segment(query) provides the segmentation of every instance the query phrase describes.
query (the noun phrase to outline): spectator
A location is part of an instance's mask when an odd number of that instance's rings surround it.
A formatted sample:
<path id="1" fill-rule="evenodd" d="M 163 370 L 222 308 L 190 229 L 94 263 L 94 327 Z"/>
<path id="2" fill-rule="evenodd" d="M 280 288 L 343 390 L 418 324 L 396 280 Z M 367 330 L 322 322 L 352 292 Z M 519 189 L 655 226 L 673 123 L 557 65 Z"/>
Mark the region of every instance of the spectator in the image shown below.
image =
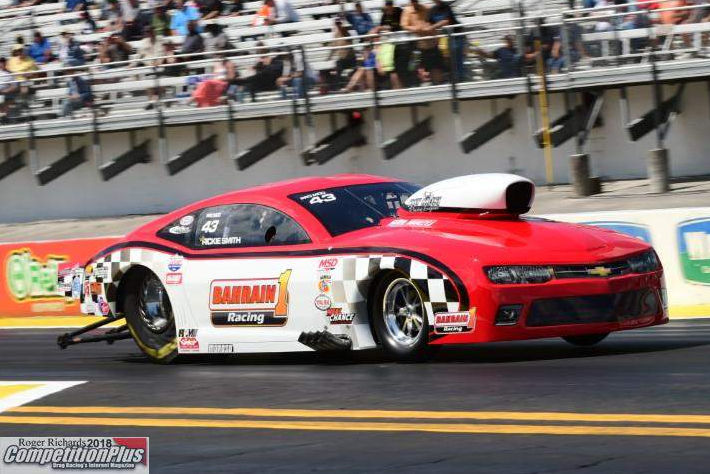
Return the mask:
<path id="1" fill-rule="evenodd" d="M 65 31 L 61 33 L 61 45 L 58 53 L 58 57 L 64 67 L 71 67 L 80 66 L 85 64 L 85 57 L 84 52 L 80 45 L 76 42 L 71 34 Z"/>
<path id="2" fill-rule="evenodd" d="M 151 28 L 155 35 L 160 36 L 170 36 L 170 25 L 171 21 L 167 14 L 164 5 L 155 7 L 153 15 L 151 19 Z"/>
<path id="3" fill-rule="evenodd" d="M 172 34 L 178 36 L 184 36 L 188 34 L 188 26 L 189 22 L 199 20 L 200 16 L 199 11 L 195 8 L 186 4 L 183 0 L 176 0 L 176 10 L 173 11 L 171 19 L 170 28 L 172 30 Z"/>
<path id="4" fill-rule="evenodd" d="M 179 54 L 191 54 L 203 52 L 205 51 L 204 40 L 198 31 L 197 22 L 195 21 L 190 21 L 187 25 L 187 34 L 183 41 L 182 47 Z M 198 58 L 190 58 L 190 60 L 200 59 Z"/>
<path id="5" fill-rule="evenodd" d="M 76 111 L 91 105 L 93 98 L 92 92 L 89 83 L 80 76 L 76 75 L 69 78 L 68 83 L 68 95 L 66 100 L 63 105 L 62 114 L 65 117 L 70 117 Z"/>
<path id="6" fill-rule="evenodd" d="M 357 64 L 356 54 L 352 46 L 352 42 L 349 40 L 350 36 L 348 29 L 345 27 L 340 19 L 335 19 L 334 36 L 337 39 L 330 45 L 340 48 L 331 50 L 330 53 L 329 60 L 336 56 L 335 70 L 336 68 L 336 80 L 339 82 L 342 76 L 343 71 L 354 68 Z"/>
<path id="7" fill-rule="evenodd" d="M 87 5 L 85 3 L 81 13 L 81 18 L 84 24 L 83 28 L 80 30 L 84 34 L 89 34 L 95 32 L 97 29 L 97 25 L 92 17 Z"/>
<path id="8" fill-rule="evenodd" d="M 20 86 L 12 74 L 8 71 L 5 58 L 0 56 L 0 95 L 3 99 L 0 103 L 0 111 L 3 119 L 7 119 L 8 113 L 11 105 L 17 96 L 20 90 Z"/>
<path id="9" fill-rule="evenodd" d="M 254 68 L 254 74 L 245 78 L 236 78 L 232 83 L 239 87 L 241 92 L 249 93 L 252 102 L 256 102 L 256 93 L 261 92 L 275 90 L 277 89 L 277 80 L 283 75 L 284 63 L 280 56 L 271 54 L 261 56 Z M 240 92 L 239 97 L 239 102 L 242 102 L 242 95 Z M 257 46 L 263 46 L 261 43 Z"/>
<path id="10" fill-rule="evenodd" d="M 224 12 L 223 10 L 224 15 L 235 16 L 239 15 L 243 12 L 244 6 L 242 0 L 229 0 L 225 7 Z"/>
<path id="11" fill-rule="evenodd" d="M 317 77 L 310 68 L 304 61 L 300 53 L 289 52 L 284 63 L 282 76 L 277 80 L 277 84 L 281 89 L 283 99 L 289 98 L 288 87 L 290 86 L 293 93 L 299 98 L 303 98 L 311 86 L 316 83 Z"/>
<path id="12" fill-rule="evenodd" d="M 299 21 L 299 16 L 296 10 L 293 6 L 290 0 L 266 0 L 270 3 L 271 9 L 271 13 L 268 20 L 268 24 L 272 24 L 291 23 Z"/>
<path id="13" fill-rule="evenodd" d="M 432 26 L 429 22 L 429 12 L 427 8 L 420 4 L 418 0 L 410 0 L 410 5 L 403 10 L 401 23 L 402 28 L 415 34 L 421 37 L 433 35 Z M 443 80 L 443 74 L 444 64 L 443 57 L 438 47 L 438 42 L 434 39 L 424 39 L 417 41 L 416 46 L 421 51 L 421 63 L 428 73 L 431 80 L 434 84 L 440 84 Z"/>
<path id="14" fill-rule="evenodd" d="M 7 62 L 7 70 L 13 73 L 28 73 L 39 70 L 35 62 L 31 57 L 27 56 L 26 51 L 24 46 L 17 44 L 12 47 L 12 56 Z M 23 81 L 27 79 L 27 77 L 23 75 L 16 76 L 18 80 Z"/>
<path id="15" fill-rule="evenodd" d="M 203 20 L 211 19 L 220 16 L 223 8 L 223 4 L 221 0 L 202 0 L 200 7 L 200 12 Z"/>
<path id="16" fill-rule="evenodd" d="M 568 23 L 567 29 L 570 59 L 572 63 L 576 63 L 586 54 L 582 42 L 582 30 L 579 23 Z M 550 52 L 550 56 L 547 61 L 547 67 L 550 72 L 561 72 L 562 68 L 569 65 L 569 61 L 565 58 L 561 36 L 557 34 L 554 39 Z"/>
<path id="17" fill-rule="evenodd" d="M 123 37 L 113 32 L 99 47 L 99 61 L 103 64 L 109 64 L 109 67 L 123 67 L 123 64 L 117 65 L 111 63 L 127 61 L 132 53 L 132 49 L 129 44 L 125 41 Z"/>
<path id="18" fill-rule="evenodd" d="M 209 52 L 213 52 L 231 49 L 234 49 L 233 45 L 229 42 L 229 39 L 221 26 L 215 22 L 205 27 L 206 34 L 205 45 L 205 50 Z"/>
<path id="19" fill-rule="evenodd" d="M 145 61 L 150 59 L 160 57 L 163 55 L 164 47 L 162 37 L 157 36 L 151 27 L 147 27 L 145 31 L 145 36 L 141 43 L 138 53 L 138 59 L 144 64 L 148 64 L 156 66 L 160 64 L 161 60 Z"/>
<path id="20" fill-rule="evenodd" d="M 67 12 L 75 11 L 79 11 L 83 9 L 83 8 L 87 6 L 86 1 L 87 0 L 66 0 L 65 4 L 65 8 Z"/>
<path id="21" fill-rule="evenodd" d="M 444 33 L 442 28 L 452 25 L 457 25 L 458 22 L 450 5 L 442 0 L 434 0 L 434 5 L 429 11 L 428 21 L 431 25 L 428 35 L 436 35 Z M 456 36 L 451 37 L 452 45 L 448 44 L 448 38 L 443 38 L 438 42 L 443 45 L 447 55 L 453 54 L 457 71 L 459 75 L 463 75 L 464 71 L 464 36 Z M 444 69 L 443 61 L 440 69 Z M 431 70 L 426 68 L 433 74 Z M 441 55 L 439 50 L 439 57 Z"/>
<path id="22" fill-rule="evenodd" d="M 394 0 L 386 0 L 384 8 L 382 10 L 380 26 L 375 29 L 377 33 L 384 30 L 392 32 L 396 32 L 401 30 L 401 22 L 402 10 L 400 7 L 394 6 Z"/>
<path id="23" fill-rule="evenodd" d="M 504 37 L 505 45 L 491 52 L 487 52 L 476 47 L 474 50 L 479 56 L 486 58 L 497 60 L 498 69 L 497 73 L 493 75 L 492 79 L 503 78 L 510 78 L 519 76 L 521 71 L 520 57 L 515 46 L 513 35 L 507 35 Z"/>
<path id="24" fill-rule="evenodd" d="M 345 17 L 348 22 L 354 28 L 358 35 L 367 35 L 374 27 L 374 23 L 370 15 L 363 11 L 362 3 L 358 2 L 355 5 L 355 12 L 346 12 Z"/>
<path id="25" fill-rule="evenodd" d="M 194 91 L 188 104 L 194 102 L 199 107 L 209 107 L 218 105 L 223 102 L 223 95 L 226 91 L 228 86 L 236 77 L 236 69 L 231 61 L 223 58 L 218 61 L 214 68 L 214 77 L 209 78 L 199 83 Z"/>
<path id="26" fill-rule="evenodd" d="M 51 45 L 48 39 L 43 37 L 40 31 L 35 31 L 33 43 L 28 48 L 28 54 L 36 63 L 41 64 L 51 61 L 53 58 Z"/>
<path id="27" fill-rule="evenodd" d="M 252 22 L 252 26 L 262 26 L 268 24 L 269 20 L 272 16 L 273 4 L 273 0 L 264 0 L 264 2 L 256 13 Z"/>
<path id="28" fill-rule="evenodd" d="M 343 92 L 350 92 L 356 89 L 371 90 L 374 88 L 376 63 L 376 54 L 371 43 L 367 43 L 362 53 L 362 57 L 360 65 L 352 76 L 349 83 L 343 90 Z"/>
<path id="29" fill-rule="evenodd" d="M 376 56 L 377 71 L 380 77 L 385 78 L 389 78 L 390 86 L 391 88 L 396 89 L 402 88 L 402 82 L 396 68 L 397 46 L 400 45 L 385 41 L 379 40 L 383 41 L 375 48 Z"/>

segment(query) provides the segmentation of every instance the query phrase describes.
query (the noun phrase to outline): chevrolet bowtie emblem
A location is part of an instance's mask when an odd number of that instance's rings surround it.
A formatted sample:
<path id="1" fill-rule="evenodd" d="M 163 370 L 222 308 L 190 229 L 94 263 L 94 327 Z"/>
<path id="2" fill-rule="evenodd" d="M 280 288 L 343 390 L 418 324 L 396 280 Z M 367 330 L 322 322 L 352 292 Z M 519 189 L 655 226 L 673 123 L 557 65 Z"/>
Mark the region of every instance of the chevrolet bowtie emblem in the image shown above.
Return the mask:
<path id="1" fill-rule="evenodd" d="M 598 266 L 587 270 L 588 275 L 598 276 L 603 277 L 607 276 L 612 273 L 611 269 L 610 269 L 606 267 Z"/>

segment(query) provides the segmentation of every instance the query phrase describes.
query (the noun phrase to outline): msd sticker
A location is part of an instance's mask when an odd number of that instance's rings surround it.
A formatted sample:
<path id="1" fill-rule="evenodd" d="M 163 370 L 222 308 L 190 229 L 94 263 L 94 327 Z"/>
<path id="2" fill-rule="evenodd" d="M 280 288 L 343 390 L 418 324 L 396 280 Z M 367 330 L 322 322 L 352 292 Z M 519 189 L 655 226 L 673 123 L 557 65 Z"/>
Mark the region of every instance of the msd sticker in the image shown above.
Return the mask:
<path id="1" fill-rule="evenodd" d="M 476 322 L 475 308 L 473 308 L 467 312 L 444 312 L 435 314 L 434 329 L 436 334 L 464 333 L 475 330 L 475 320 Z"/>
<path id="2" fill-rule="evenodd" d="M 286 323 L 288 314 L 288 284 L 291 274 L 291 270 L 286 270 L 276 278 L 215 280 L 211 282 L 209 307 L 213 325 L 218 326 L 282 326 Z"/>
<path id="3" fill-rule="evenodd" d="M 710 218 L 700 218 L 681 222 L 678 226 L 677 236 L 679 256 L 682 272 L 685 280 L 694 283 L 710 285 Z"/>

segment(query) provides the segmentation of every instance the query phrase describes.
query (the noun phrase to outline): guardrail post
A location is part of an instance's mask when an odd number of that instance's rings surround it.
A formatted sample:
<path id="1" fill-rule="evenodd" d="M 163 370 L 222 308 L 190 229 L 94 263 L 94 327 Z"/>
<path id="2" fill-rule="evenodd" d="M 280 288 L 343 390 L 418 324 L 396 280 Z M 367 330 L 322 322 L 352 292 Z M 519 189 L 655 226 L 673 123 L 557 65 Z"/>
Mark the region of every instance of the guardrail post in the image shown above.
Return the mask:
<path id="1" fill-rule="evenodd" d="M 163 104 L 162 97 L 162 92 L 160 84 L 160 68 L 153 64 L 154 80 L 154 84 L 156 99 L 155 107 L 158 121 L 158 153 L 159 159 L 162 164 L 167 164 L 169 158 L 168 153 L 166 132 L 164 122 L 164 117 L 162 108 Z"/>
<path id="2" fill-rule="evenodd" d="M 651 192 L 656 193 L 664 193 L 669 191 L 669 159 L 668 150 L 664 148 L 664 133 L 661 127 L 663 120 L 661 107 L 663 103 L 663 95 L 662 86 L 659 82 L 654 48 L 650 52 L 650 59 L 653 85 L 654 117 L 654 123 L 656 131 L 656 148 L 649 151 L 647 162 L 647 171 Z"/>

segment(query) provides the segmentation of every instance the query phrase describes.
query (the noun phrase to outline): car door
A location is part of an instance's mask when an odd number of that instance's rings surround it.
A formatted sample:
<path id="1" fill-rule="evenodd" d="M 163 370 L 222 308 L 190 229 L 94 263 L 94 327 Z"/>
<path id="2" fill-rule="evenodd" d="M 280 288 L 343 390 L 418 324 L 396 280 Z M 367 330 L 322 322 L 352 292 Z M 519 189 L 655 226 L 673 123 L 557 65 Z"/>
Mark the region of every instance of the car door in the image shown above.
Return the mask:
<path id="1" fill-rule="evenodd" d="M 203 209 L 197 214 L 192 245 L 195 251 L 190 257 L 184 277 L 184 287 L 201 344 L 236 344 L 240 351 L 270 351 L 303 349 L 296 341 L 301 332 L 322 325 L 322 317 L 313 304 L 318 291 L 313 276 L 317 258 L 309 256 L 299 256 L 297 252 L 310 242 L 309 236 L 295 220 L 276 209 L 256 204 L 234 204 Z"/>

